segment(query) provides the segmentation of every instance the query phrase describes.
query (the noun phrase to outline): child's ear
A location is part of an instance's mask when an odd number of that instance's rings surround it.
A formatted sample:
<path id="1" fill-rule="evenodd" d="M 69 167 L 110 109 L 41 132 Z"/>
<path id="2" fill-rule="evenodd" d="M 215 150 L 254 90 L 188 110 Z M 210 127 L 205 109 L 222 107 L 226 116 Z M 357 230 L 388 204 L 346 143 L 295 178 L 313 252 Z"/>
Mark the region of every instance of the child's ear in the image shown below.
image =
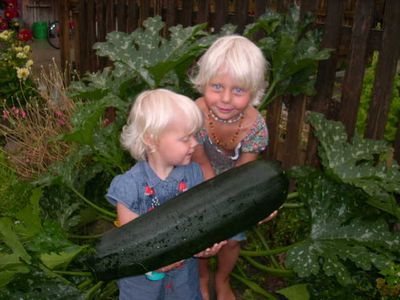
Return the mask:
<path id="1" fill-rule="evenodd" d="M 143 138 L 144 143 L 149 150 L 154 149 L 156 145 L 156 141 L 153 134 L 145 134 Z"/>

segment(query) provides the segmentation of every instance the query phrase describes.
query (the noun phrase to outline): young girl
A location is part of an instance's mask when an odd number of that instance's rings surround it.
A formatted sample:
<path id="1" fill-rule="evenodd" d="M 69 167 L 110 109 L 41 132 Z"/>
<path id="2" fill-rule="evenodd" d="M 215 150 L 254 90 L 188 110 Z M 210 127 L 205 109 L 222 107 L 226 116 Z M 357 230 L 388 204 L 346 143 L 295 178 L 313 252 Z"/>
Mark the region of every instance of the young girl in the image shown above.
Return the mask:
<path id="1" fill-rule="evenodd" d="M 201 110 L 205 119 L 205 124 L 198 134 L 197 139 L 199 143 L 193 155 L 193 160 L 200 164 L 206 179 L 208 179 L 229 169 L 257 159 L 258 155 L 266 148 L 268 141 L 268 131 L 263 117 L 254 106 L 259 103 L 266 87 L 265 76 L 267 63 L 260 49 L 253 43 L 245 37 L 234 35 L 218 38 L 200 59 L 198 63 L 198 71 L 192 82 L 196 88 L 203 96 L 196 100 L 196 103 Z M 233 269 L 238 258 L 240 249 L 239 242 L 245 239 L 245 234 L 241 233 L 233 237 L 218 253 L 218 265 L 215 277 L 215 285 L 218 299 L 235 299 L 229 283 L 229 274 Z M 200 277 L 203 300 L 209 300 L 208 282 L 209 278 L 208 269 L 208 260 L 200 260 Z M 272 217 L 277 213 L 273 213 L 268 219 Z"/>
<path id="2" fill-rule="evenodd" d="M 194 136 L 201 126 L 203 121 L 201 113 L 193 101 L 186 97 L 164 89 L 143 92 L 138 96 L 131 110 L 127 123 L 124 127 L 121 136 L 121 143 L 138 162 L 127 172 L 114 178 L 108 190 L 106 197 L 112 204 L 116 206 L 119 226 L 123 225 L 160 205 L 179 194 L 200 183 L 203 179 L 202 171 L 197 163 L 191 163 L 191 158 L 197 143 Z M 198 259 L 191 258 L 170 265 L 144 275 L 124 278 L 118 280 L 120 294 L 119 299 L 131 300 L 182 299 L 201 299 L 198 272 Z M 196 256 L 205 257 L 213 255 L 220 249 L 222 243 L 202 252 Z"/>

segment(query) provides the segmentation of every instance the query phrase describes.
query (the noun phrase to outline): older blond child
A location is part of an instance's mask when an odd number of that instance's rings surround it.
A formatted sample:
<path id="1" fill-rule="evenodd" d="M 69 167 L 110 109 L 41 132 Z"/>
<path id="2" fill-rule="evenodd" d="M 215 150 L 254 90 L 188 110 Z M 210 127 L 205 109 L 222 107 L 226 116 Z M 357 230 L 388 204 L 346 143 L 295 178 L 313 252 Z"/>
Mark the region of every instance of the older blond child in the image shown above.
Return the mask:
<path id="1" fill-rule="evenodd" d="M 268 143 L 268 131 L 263 117 L 254 106 L 261 100 L 266 86 L 265 75 L 267 63 L 260 49 L 252 42 L 243 36 L 231 35 L 218 38 L 199 60 L 197 72 L 191 80 L 194 86 L 203 95 L 195 102 L 204 115 L 205 123 L 197 135 L 198 144 L 193 155 L 193 160 L 200 164 L 206 179 L 211 178 L 229 169 L 257 159 L 259 153 L 265 150 Z M 218 299 L 236 299 L 229 283 L 229 275 L 233 269 L 239 256 L 240 244 L 246 236 L 242 233 L 231 238 L 228 242 L 218 253 L 218 264 L 215 276 L 215 286 Z M 200 277 L 203 300 L 209 300 L 208 282 L 209 277 L 207 260 L 201 260 L 200 265 Z"/>
<path id="2" fill-rule="evenodd" d="M 124 127 L 121 136 L 122 146 L 128 150 L 137 162 L 132 168 L 125 173 L 114 178 L 108 190 L 106 197 L 112 204 L 116 206 L 119 225 L 123 225 L 157 207 L 170 199 L 203 181 L 203 174 L 198 164 L 190 162 L 197 142 L 194 136 L 204 123 L 201 112 L 192 100 L 186 97 L 164 89 L 158 89 L 141 93 L 137 98 L 130 112 L 127 123 Z M 123 300 L 190 299 L 196 300 L 201 298 L 198 273 L 198 259 L 191 258 L 170 265 L 144 275 L 127 277 L 118 280 L 120 294 L 118 298 Z M 201 258 L 215 254 L 221 246 L 216 245 L 198 254 Z"/>

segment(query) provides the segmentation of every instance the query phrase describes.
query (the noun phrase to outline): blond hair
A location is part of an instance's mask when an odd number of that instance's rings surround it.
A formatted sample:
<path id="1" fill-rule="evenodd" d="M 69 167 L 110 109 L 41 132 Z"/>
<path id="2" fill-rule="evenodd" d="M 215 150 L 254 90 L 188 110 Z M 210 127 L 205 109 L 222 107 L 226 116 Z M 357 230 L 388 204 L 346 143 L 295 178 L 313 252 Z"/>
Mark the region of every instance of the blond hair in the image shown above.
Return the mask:
<path id="1" fill-rule="evenodd" d="M 265 75 L 267 67 L 267 62 L 260 48 L 247 38 L 237 35 L 229 35 L 218 38 L 210 47 L 199 60 L 197 64 L 197 74 L 191 78 L 191 82 L 198 91 L 203 94 L 206 85 L 216 76 L 226 73 L 233 77 L 236 82 L 242 87 L 251 91 L 251 103 L 255 105 L 259 104 L 264 93 L 266 86 Z"/>
<path id="2" fill-rule="evenodd" d="M 145 137 L 150 136 L 156 141 L 166 128 L 166 127 L 176 120 L 177 116 L 177 112 L 181 112 L 186 119 L 188 134 L 192 134 L 200 130 L 203 123 L 202 113 L 196 105 L 193 100 L 187 97 L 165 89 L 157 89 L 145 91 L 138 95 L 130 111 L 127 123 L 122 129 L 121 138 L 121 143 L 124 148 L 129 151 L 133 158 L 137 160 L 146 160 L 146 149 Z"/>

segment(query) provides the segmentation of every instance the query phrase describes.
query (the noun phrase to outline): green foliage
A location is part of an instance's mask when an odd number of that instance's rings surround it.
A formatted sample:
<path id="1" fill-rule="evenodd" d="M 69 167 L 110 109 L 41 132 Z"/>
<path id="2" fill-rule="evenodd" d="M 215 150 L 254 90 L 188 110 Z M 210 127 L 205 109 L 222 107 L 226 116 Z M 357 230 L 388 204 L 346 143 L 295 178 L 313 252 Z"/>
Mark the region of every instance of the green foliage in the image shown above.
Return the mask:
<path id="1" fill-rule="evenodd" d="M 309 121 L 314 128 L 316 137 L 320 140 L 319 154 L 326 173 L 334 177 L 344 183 L 350 184 L 361 189 L 369 196 L 366 201 L 368 204 L 373 206 L 395 216 L 400 220 L 400 209 L 394 196 L 396 194 L 400 194 L 400 171 L 399 167 L 395 161 L 389 166 L 387 162 L 387 158 L 391 153 L 391 149 L 384 141 L 380 141 L 363 139 L 356 134 L 350 143 L 347 142 L 347 135 L 345 132 L 343 124 L 339 122 L 327 122 L 321 114 L 314 113 L 309 116 Z"/>
<path id="2" fill-rule="evenodd" d="M 313 112 L 309 119 L 320 142 L 319 154 L 323 165 L 323 172 L 307 167 L 298 167 L 291 170 L 291 175 L 296 181 L 299 197 L 309 210 L 311 221 L 311 228 L 309 237 L 297 244 L 287 252 L 286 266 L 293 269 L 299 277 L 304 278 L 321 275 L 334 278 L 343 286 L 356 286 L 358 281 L 355 275 L 358 271 L 367 272 L 385 269 L 398 259 L 400 246 L 400 235 L 390 231 L 390 215 L 398 216 L 399 207 L 397 203 L 390 202 L 394 194 L 399 194 L 398 175 L 398 165 L 387 166 L 381 163 L 380 158 L 384 157 L 389 148 L 384 145 L 375 141 L 363 140 L 357 137 L 351 143 L 347 143 L 343 125 L 324 119 L 322 115 Z"/>
<path id="3" fill-rule="evenodd" d="M 378 59 L 378 53 L 374 51 L 371 64 L 366 70 L 363 83 L 363 88 L 361 96 L 359 109 L 358 111 L 356 127 L 359 134 L 363 135 L 366 126 L 368 111 L 369 113 L 369 104 L 372 99 L 372 95 L 375 77 L 375 72 Z M 400 74 L 398 71 L 395 77 L 388 116 L 388 121 L 386 125 L 385 130 L 384 137 L 386 141 L 390 142 L 394 142 L 397 129 L 397 126 L 400 121 Z"/>
<path id="4" fill-rule="evenodd" d="M 268 91 L 259 107 L 260 110 L 264 108 L 277 97 L 290 94 L 295 95 L 303 94 L 308 95 L 312 95 L 314 91 L 316 69 L 318 61 L 328 59 L 331 49 L 325 49 L 319 50 L 319 33 L 314 29 L 309 28 L 313 21 L 310 15 L 301 21 L 299 17 L 299 8 L 293 7 L 285 16 L 273 11 L 268 11 L 263 15 L 254 23 L 247 26 L 243 35 L 252 36 L 259 32 L 265 33 L 265 37 L 261 39 L 257 42 L 258 46 L 262 49 L 271 66 Z"/>

